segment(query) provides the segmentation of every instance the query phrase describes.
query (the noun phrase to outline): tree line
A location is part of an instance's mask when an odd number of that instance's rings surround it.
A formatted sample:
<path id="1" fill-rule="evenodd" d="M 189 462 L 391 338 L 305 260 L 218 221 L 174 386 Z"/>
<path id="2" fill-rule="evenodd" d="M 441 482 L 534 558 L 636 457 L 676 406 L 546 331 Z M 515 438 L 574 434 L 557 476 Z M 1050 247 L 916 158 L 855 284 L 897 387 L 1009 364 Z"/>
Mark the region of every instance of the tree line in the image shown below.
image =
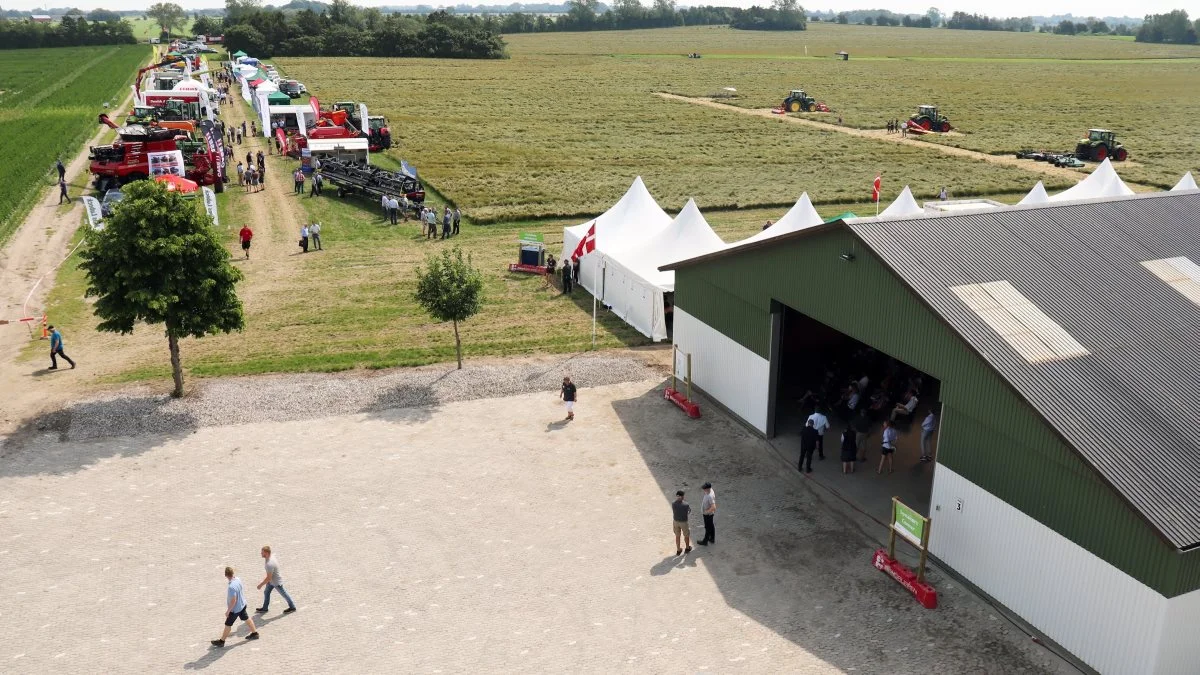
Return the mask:
<path id="1" fill-rule="evenodd" d="M 123 44 L 136 44 L 130 23 L 120 20 L 94 21 L 90 22 L 82 16 L 66 15 L 57 23 L 39 23 L 26 20 L 15 20 L 0 19 L 0 49 L 12 49 Z"/>
<path id="2" fill-rule="evenodd" d="M 1157 43 L 1197 44 L 1200 33 L 1200 18 L 1194 22 L 1190 21 L 1187 12 L 1183 10 L 1176 10 L 1166 14 L 1147 15 L 1142 25 L 1135 34 L 1135 40 L 1140 42 Z"/>
<path id="3" fill-rule="evenodd" d="M 517 11 L 497 19 L 501 33 L 527 33 L 569 31 L 628 30 L 682 26 L 728 25 L 732 28 L 748 30 L 805 30 L 807 21 L 804 9 L 796 0 L 774 0 L 770 7 L 754 6 L 748 9 L 732 7 L 704 6 L 678 7 L 675 0 L 654 0 L 649 8 L 637 0 L 615 0 L 608 12 L 598 0 L 568 0 L 567 12 L 556 17 Z"/>
<path id="4" fill-rule="evenodd" d="M 212 18 L 200 17 L 203 23 L 193 29 L 196 34 L 224 34 L 224 44 L 232 51 L 242 50 L 256 57 L 289 56 L 350 56 L 472 58 L 492 59 L 505 57 L 505 46 L 495 20 L 456 16 L 445 11 L 436 11 L 425 16 L 385 15 L 377 9 L 357 7 L 344 0 L 335 0 L 326 12 L 318 13 L 310 9 L 287 13 L 273 9 L 262 9 L 252 0 L 226 0 L 226 18 L 217 26 Z"/>

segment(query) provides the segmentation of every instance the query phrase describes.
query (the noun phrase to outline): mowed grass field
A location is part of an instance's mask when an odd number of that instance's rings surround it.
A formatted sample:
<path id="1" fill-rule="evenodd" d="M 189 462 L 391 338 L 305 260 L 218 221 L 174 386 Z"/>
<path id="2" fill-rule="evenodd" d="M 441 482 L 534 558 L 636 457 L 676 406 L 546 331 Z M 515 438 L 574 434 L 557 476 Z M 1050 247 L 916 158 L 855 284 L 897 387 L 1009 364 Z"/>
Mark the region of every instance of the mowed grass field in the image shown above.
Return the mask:
<path id="1" fill-rule="evenodd" d="M 641 175 L 666 208 L 678 208 L 692 196 L 706 209 L 785 204 L 806 190 L 819 205 L 858 201 L 876 173 L 883 170 L 893 187 L 910 184 L 919 195 L 931 197 L 945 184 L 960 196 L 1026 192 L 1041 176 L 1007 167 L 669 101 L 652 96 L 657 90 L 699 97 L 734 86 L 741 96 L 732 103 L 749 107 L 776 106 L 789 88 L 804 87 L 836 109 L 849 127 L 882 128 L 888 118 L 902 118 L 926 101 L 942 105 L 963 134 L 935 140 L 989 153 L 1008 153 L 1024 147 L 1070 148 L 1088 126 L 1107 126 L 1118 131 L 1135 161 L 1121 169 L 1130 180 L 1168 186 L 1197 163 L 1188 143 L 1200 106 L 1200 63 L 1200 49 L 1089 38 L 814 24 L 804 33 L 761 33 L 709 27 L 640 31 L 508 36 L 512 59 L 492 62 L 356 59 L 278 59 L 280 66 L 324 100 L 360 100 L 389 118 L 403 144 L 392 153 L 416 163 L 427 179 L 482 221 L 597 213 L 612 203 L 634 175 Z M 829 56 L 840 48 L 852 52 L 851 62 L 839 62 Z M 683 58 L 690 50 L 703 53 L 701 60 Z M 1047 187 L 1065 187 L 1051 178 Z"/>
<path id="2" fill-rule="evenodd" d="M 0 51 L 0 187 L 0 244 L 8 238 L 28 212 L 40 189 L 57 181 L 54 163 L 59 157 L 67 164 L 83 142 L 97 130 L 97 114 L 123 102 L 137 68 L 151 56 L 146 45 L 111 46 Z M 74 177 L 75 187 L 82 187 L 89 176 Z"/>
<path id="3" fill-rule="evenodd" d="M 132 23 L 134 36 L 140 41 L 144 41 L 151 38 L 159 38 L 161 31 L 161 27 L 154 19 L 139 17 L 127 17 L 123 19 Z M 192 18 L 185 18 L 182 25 L 173 29 L 171 33 L 172 37 L 190 36 L 193 22 Z"/>

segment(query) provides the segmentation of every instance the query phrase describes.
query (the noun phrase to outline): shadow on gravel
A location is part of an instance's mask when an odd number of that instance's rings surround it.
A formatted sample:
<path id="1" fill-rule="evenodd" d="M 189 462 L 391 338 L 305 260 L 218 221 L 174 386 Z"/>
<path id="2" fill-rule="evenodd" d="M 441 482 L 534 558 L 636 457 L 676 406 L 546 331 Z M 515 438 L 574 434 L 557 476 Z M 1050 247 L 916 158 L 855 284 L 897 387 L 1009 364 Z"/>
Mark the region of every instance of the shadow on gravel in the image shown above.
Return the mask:
<path id="1" fill-rule="evenodd" d="M 439 408 L 440 402 L 434 386 L 446 375 L 444 374 L 431 383 L 402 383 L 383 391 L 372 401 L 364 406 L 361 411 L 367 414 L 368 418 L 404 424 L 418 424 L 428 421 Z"/>
<path id="2" fill-rule="evenodd" d="M 674 552 L 670 503 L 681 488 L 692 508 L 690 522 L 693 537 L 702 536 L 701 485 L 710 480 L 717 495 L 717 544 L 698 548 L 686 556 L 647 561 L 654 584 L 665 575 L 707 573 L 730 607 L 841 671 L 902 672 L 1038 672 L 1043 669 L 1018 647 L 1017 637 L 988 623 L 985 607 L 959 591 L 945 593 L 943 606 L 933 613 L 919 606 L 905 590 L 870 565 L 871 554 L 886 534 L 865 532 L 835 504 L 829 502 L 771 450 L 770 446 L 705 400 L 699 400 L 704 417 L 693 421 L 662 399 L 662 384 L 633 399 L 613 401 L 613 409 L 661 491 L 662 552 Z M 895 645 L 937 645 L 918 669 Z M 930 571 L 932 584 L 949 586 L 949 580 L 937 570 Z M 847 480 L 884 480 L 872 474 L 848 476 Z M 826 462 L 817 470 L 838 471 L 838 462 Z"/>
<path id="3" fill-rule="evenodd" d="M 188 435 L 199 427 L 191 414 L 170 409 L 181 405 L 166 396 L 147 397 L 127 397 L 75 404 L 59 410 L 41 414 L 25 421 L 8 436 L 0 441 L 0 477 L 26 476 L 44 474 L 61 474 L 77 471 L 105 457 L 141 454 L 167 440 Z M 116 437 L 131 437 L 118 444 L 85 442 Z"/>

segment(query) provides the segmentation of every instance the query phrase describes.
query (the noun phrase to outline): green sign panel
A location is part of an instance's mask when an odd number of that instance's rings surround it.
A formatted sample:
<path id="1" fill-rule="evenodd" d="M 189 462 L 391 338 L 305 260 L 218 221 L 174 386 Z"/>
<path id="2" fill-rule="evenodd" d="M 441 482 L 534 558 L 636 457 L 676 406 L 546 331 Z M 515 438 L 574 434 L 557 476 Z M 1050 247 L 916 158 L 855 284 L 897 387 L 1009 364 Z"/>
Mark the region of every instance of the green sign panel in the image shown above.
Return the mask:
<path id="1" fill-rule="evenodd" d="M 539 243 L 544 243 L 544 235 L 540 233 L 521 233 L 518 240 L 522 242 Z"/>
<path id="2" fill-rule="evenodd" d="M 914 510 L 906 506 L 897 500 L 893 500 L 894 508 L 894 528 L 896 532 L 919 548 L 923 545 L 924 533 L 927 520 Z"/>

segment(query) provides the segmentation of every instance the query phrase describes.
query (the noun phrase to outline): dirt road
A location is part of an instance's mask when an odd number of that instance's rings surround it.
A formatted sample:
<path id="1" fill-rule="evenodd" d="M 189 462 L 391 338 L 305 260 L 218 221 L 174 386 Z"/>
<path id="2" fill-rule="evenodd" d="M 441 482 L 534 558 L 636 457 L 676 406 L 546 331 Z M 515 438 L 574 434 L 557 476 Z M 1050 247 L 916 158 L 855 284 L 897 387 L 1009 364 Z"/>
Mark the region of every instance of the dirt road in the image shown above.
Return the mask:
<path id="1" fill-rule="evenodd" d="M 33 338 L 26 324 L 0 325 L 0 391 L 5 391 L 5 403 L 0 409 L 0 434 L 31 413 L 55 407 L 105 386 L 112 376 L 135 367 L 159 367 L 167 362 L 166 343 L 159 328 L 141 326 L 130 337 L 94 331 L 96 320 L 90 315 L 84 325 L 70 326 L 64 333 L 65 350 L 80 366 L 75 370 L 48 371 L 48 343 L 39 341 L 46 351 L 34 360 L 20 358 L 25 347 L 40 334 L 40 320 Z M 15 320 L 27 315 L 41 317 L 61 264 L 78 264 L 76 255 L 63 262 L 84 216 L 82 201 L 77 199 L 70 210 L 58 211 L 58 189 L 49 188 L 0 254 L 0 319 Z M 287 177 L 296 164 L 293 160 L 279 161 L 277 156 L 267 157 L 268 178 L 261 193 L 230 195 L 221 229 L 237 230 L 248 222 L 255 233 L 252 261 L 238 262 L 248 278 L 238 288 L 249 315 L 258 297 L 279 289 L 300 270 L 292 253 L 299 249 L 285 244 L 296 239 L 303 216 Z M 75 184 L 88 181 L 87 146 L 96 144 L 104 132 L 102 128 L 68 165 L 67 179 Z M 230 126 L 246 121 L 249 109 L 235 91 L 231 104 L 221 107 L 221 118 Z M 257 136 L 234 148 L 234 167 L 240 156 L 244 163 L 246 152 L 267 151 L 267 139 Z M 234 179 L 227 189 L 240 193 L 233 168 L 229 170 Z M 127 109 L 133 104 L 128 98 L 119 109 Z M 240 249 L 233 259 L 241 260 Z"/>
<path id="2" fill-rule="evenodd" d="M 862 130 L 802 117 L 775 114 L 769 109 L 749 109 L 722 103 L 709 98 L 689 97 L 655 91 L 656 96 L 669 100 L 679 101 L 742 114 L 770 119 L 777 119 L 789 123 L 885 142 L 917 146 L 935 152 L 1018 168 L 1032 173 L 1055 177 L 1077 182 L 1087 175 L 1085 171 L 1054 166 L 1049 163 L 1018 159 L 1010 155 L 995 155 L 921 140 L 917 137 L 904 137 L 898 134 L 890 134 L 885 130 Z M 1125 182 L 1131 189 L 1138 192 L 1158 190 L 1158 188 Z"/>

